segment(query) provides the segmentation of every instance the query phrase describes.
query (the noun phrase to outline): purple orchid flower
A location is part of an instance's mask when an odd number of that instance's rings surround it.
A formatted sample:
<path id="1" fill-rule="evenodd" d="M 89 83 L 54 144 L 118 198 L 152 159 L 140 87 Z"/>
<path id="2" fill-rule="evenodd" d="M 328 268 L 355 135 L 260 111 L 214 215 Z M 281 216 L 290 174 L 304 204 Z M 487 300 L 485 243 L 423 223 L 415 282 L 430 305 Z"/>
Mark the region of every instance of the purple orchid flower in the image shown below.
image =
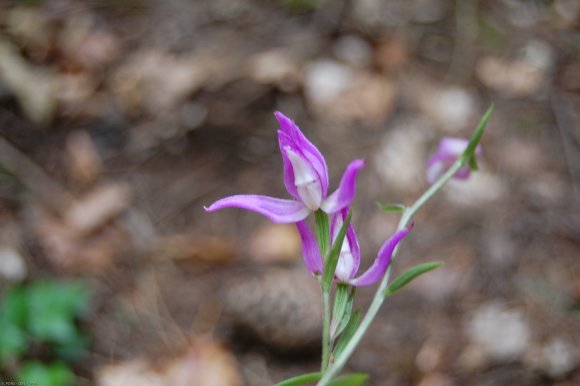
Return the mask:
<path id="1" fill-rule="evenodd" d="M 346 283 L 355 286 L 366 286 L 371 285 L 379 281 L 384 275 L 390 263 L 394 250 L 398 244 L 409 232 L 413 226 L 412 223 L 403 230 L 395 232 L 381 247 L 376 257 L 374 262 L 369 269 L 357 278 L 353 277 L 357 274 L 360 264 L 360 248 L 356 234 L 353 225 L 349 224 L 339 257 L 334 276 L 336 281 Z M 308 270 L 312 273 L 316 275 L 323 273 L 323 264 L 321 255 L 315 237 L 308 227 L 305 221 L 301 221 L 296 224 L 302 240 L 304 260 Z M 331 241 L 333 243 L 348 213 L 348 208 L 345 208 L 334 215 L 331 224 Z"/>
<path id="2" fill-rule="evenodd" d="M 428 165 L 427 176 L 428 181 L 431 185 L 452 166 L 463 153 L 469 144 L 468 140 L 461 138 L 445 137 L 440 140 L 437 152 L 430 157 L 427 163 Z M 462 167 L 455 173 L 454 178 L 464 180 L 468 178 L 470 174 L 470 167 L 466 165 Z M 482 151 L 481 146 L 477 145 L 475 152 L 476 156 L 480 156 Z"/>
<path id="3" fill-rule="evenodd" d="M 278 140 L 284 167 L 284 181 L 287 190 L 294 199 L 282 199 L 259 195 L 235 195 L 221 199 L 204 209 L 210 212 L 229 207 L 236 207 L 254 211 L 267 217 L 272 221 L 278 223 L 295 223 L 304 219 L 312 212 L 320 209 L 329 214 L 336 213 L 349 205 L 355 195 L 355 184 L 358 173 L 364 166 L 365 162 L 359 159 L 353 161 L 347 166 L 337 190 L 328 196 L 329 179 L 327 166 L 324 158 L 320 152 L 304 135 L 293 121 L 279 112 L 275 112 L 275 116 L 279 123 Z"/>

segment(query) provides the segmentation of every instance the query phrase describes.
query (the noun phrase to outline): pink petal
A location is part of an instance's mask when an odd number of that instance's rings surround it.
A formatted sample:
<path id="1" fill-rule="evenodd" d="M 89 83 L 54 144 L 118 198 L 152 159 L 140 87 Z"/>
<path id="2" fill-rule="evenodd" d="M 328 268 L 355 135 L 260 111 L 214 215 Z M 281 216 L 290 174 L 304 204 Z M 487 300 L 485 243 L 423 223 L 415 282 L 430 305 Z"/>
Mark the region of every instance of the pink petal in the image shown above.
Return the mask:
<path id="1" fill-rule="evenodd" d="M 305 158 L 312 166 L 318 175 L 320 179 L 324 197 L 326 196 L 329 184 L 328 171 L 326 163 L 324 158 L 320 152 L 304 135 L 296 124 L 289 118 L 280 112 L 275 112 L 275 116 L 280 125 L 280 129 L 278 133 L 278 138 L 281 151 L 287 146 Z M 283 153 L 285 179 L 285 183 L 287 188 L 290 183 L 294 181 L 294 177 L 288 162 L 285 158 Z M 294 197 L 294 189 L 290 187 L 289 191 Z"/>
<path id="2" fill-rule="evenodd" d="M 303 220 L 296 223 L 296 225 L 302 241 L 303 256 L 305 264 L 309 272 L 316 274 L 320 274 L 323 272 L 323 268 L 322 259 L 318 245 L 314 235 L 313 235 L 308 226 L 304 220 Z"/>
<path id="3" fill-rule="evenodd" d="M 403 230 L 397 232 L 389 239 L 385 242 L 379 251 L 373 265 L 364 273 L 359 277 L 349 281 L 350 284 L 356 286 L 364 286 L 371 285 L 382 279 L 390 263 L 392 256 L 394 250 L 398 244 L 409 232 L 412 229 L 413 225 L 412 223 Z"/>
<path id="4" fill-rule="evenodd" d="M 289 146 L 291 147 L 291 143 L 286 133 L 280 130 L 278 132 L 278 140 L 283 162 L 284 178 L 284 183 L 287 190 L 296 200 L 300 200 L 295 183 L 295 177 L 292 164 L 289 158 L 285 149 Z"/>
<path id="5" fill-rule="evenodd" d="M 294 184 L 299 197 L 299 200 L 303 202 L 306 207 L 313 211 L 319 210 L 323 197 L 322 187 L 320 179 L 310 163 L 304 158 L 292 150 L 288 147 L 283 150 L 290 161 L 292 165 L 294 177 Z"/>
<path id="6" fill-rule="evenodd" d="M 343 257 L 342 250 L 335 273 L 336 280 L 347 281 L 353 277 L 358 271 L 360 264 L 360 247 L 355 230 L 351 222 L 347 228 L 346 239 L 344 240 L 343 247 L 346 245 L 352 257 L 352 261 L 343 261 Z M 349 210 L 348 208 L 344 208 L 339 212 L 334 215 L 330 226 L 331 238 L 331 242 L 334 243 L 334 240 L 343 224 L 344 220 L 348 214 Z"/>
<path id="7" fill-rule="evenodd" d="M 356 191 L 356 178 L 359 172 L 365 165 L 365 161 L 358 159 L 351 162 L 347 167 L 343 175 L 338 189 L 324 200 L 321 207 L 327 214 L 335 213 L 349 206 L 355 195 Z"/>
<path id="8" fill-rule="evenodd" d="M 440 140 L 437 152 L 430 157 L 427 162 L 428 167 L 427 172 L 427 180 L 431 185 L 452 166 L 467 148 L 469 141 L 463 138 L 445 137 Z M 467 179 L 470 174 L 470 170 L 468 166 L 464 166 L 453 177 L 457 179 Z M 476 156 L 480 156 L 482 152 L 481 145 L 478 145 L 475 152 Z"/>
<path id="9" fill-rule="evenodd" d="M 235 195 L 218 200 L 209 207 L 205 208 L 206 212 L 211 212 L 230 207 L 236 207 L 256 212 L 265 216 L 275 223 L 293 223 L 304 219 L 309 215 L 310 211 L 300 202 L 292 200 L 282 199 L 259 195 Z"/>

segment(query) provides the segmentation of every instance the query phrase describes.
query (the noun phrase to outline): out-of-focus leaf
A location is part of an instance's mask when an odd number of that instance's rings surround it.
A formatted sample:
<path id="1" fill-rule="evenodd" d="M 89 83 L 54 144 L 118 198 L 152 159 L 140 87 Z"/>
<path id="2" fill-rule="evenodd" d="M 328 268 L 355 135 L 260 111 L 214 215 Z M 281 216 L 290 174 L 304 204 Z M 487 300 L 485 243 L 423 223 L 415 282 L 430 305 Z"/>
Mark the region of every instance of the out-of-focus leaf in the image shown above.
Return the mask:
<path id="1" fill-rule="evenodd" d="M 312 11 L 319 7 L 325 0 L 283 0 L 284 5 L 292 10 L 297 11 Z"/>
<path id="2" fill-rule="evenodd" d="M 429 262 L 427 263 L 420 264 L 411 268 L 395 279 L 384 292 L 384 296 L 389 296 L 402 288 L 408 284 L 413 280 L 419 276 L 425 273 L 438 268 L 444 263 L 438 262 Z"/>
<path id="3" fill-rule="evenodd" d="M 400 213 L 404 211 L 406 207 L 404 205 L 400 204 L 387 204 L 377 203 L 377 205 L 382 211 L 389 212 Z"/>
<path id="4" fill-rule="evenodd" d="M 23 382 L 27 384 L 33 384 L 39 386 L 68 386 L 74 384 L 74 375 L 70 369 L 64 364 L 60 362 L 54 362 L 47 365 L 37 361 L 26 361 L 20 368 L 16 377 L 19 382 Z"/>
<path id="5" fill-rule="evenodd" d="M 42 341 L 50 342 L 65 346 L 69 344 L 74 343 L 79 339 L 77 329 L 75 323 L 75 317 L 80 316 L 86 311 L 88 304 L 89 297 L 87 288 L 81 282 L 76 282 L 60 283 L 56 282 L 43 281 L 33 284 L 28 290 L 28 313 L 35 317 L 29 317 L 27 326 L 30 333 L 38 339 Z"/>
<path id="6" fill-rule="evenodd" d="M 329 386 L 360 386 L 364 384 L 368 379 L 368 374 L 360 373 L 353 373 L 355 374 L 350 374 L 339 377 L 329 383 Z"/>
<path id="7" fill-rule="evenodd" d="M 463 161 L 468 163 L 472 170 L 477 170 L 477 164 L 474 159 L 476 158 L 475 153 L 477 146 L 481 140 L 482 137 L 487 124 L 493 112 L 494 106 L 492 103 L 488 109 L 482 117 L 475 131 L 470 139 L 469 143 L 462 156 Z"/>
<path id="8" fill-rule="evenodd" d="M 314 373 L 310 373 L 301 375 L 294 377 L 288 379 L 278 383 L 273 386 L 297 386 L 318 381 L 323 375 L 321 372 L 316 372 Z"/>
<path id="9" fill-rule="evenodd" d="M 26 351 L 28 346 L 25 333 L 23 330 L 26 319 L 26 300 L 24 288 L 19 287 L 12 287 L 6 293 L 0 307 L 0 365 L 10 358 L 18 357 Z"/>
<path id="10" fill-rule="evenodd" d="M 77 330 L 74 335 L 73 334 L 65 344 L 59 344 L 54 347 L 55 355 L 60 359 L 68 361 L 72 361 L 79 358 L 82 355 L 86 353 L 86 349 L 89 344 L 89 337 L 85 334 Z"/>
<path id="11" fill-rule="evenodd" d="M 354 334 L 358 327 L 360 319 L 361 312 L 360 310 L 356 310 L 350 319 L 343 333 L 334 350 L 333 354 L 335 358 L 340 356 L 341 353 L 344 349 Z"/>
<path id="12" fill-rule="evenodd" d="M 20 286 L 16 286 L 9 289 L 6 293 L 1 306 L 0 317 L 11 323 L 20 327 L 24 327 L 27 319 L 27 295 L 26 288 Z"/>
<path id="13" fill-rule="evenodd" d="M 12 324 L 5 320 L 0 320 L 0 365 L 2 365 L 11 358 L 16 358 L 23 354 L 26 351 L 28 346 L 25 334 L 17 325 Z"/>

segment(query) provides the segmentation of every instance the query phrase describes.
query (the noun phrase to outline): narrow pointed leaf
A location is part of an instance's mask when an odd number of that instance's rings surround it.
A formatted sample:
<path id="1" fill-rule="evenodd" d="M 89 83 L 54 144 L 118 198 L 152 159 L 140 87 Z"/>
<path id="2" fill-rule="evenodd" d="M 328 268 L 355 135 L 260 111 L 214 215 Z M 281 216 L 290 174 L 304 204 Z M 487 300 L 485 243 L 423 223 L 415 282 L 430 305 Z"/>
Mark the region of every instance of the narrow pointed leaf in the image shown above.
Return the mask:
<path id="1" fill-rule="evenodd" d="M 297 386 L 315 382 L 321 379 L 323 374 L 320 372 L 311 373 L 305 374 L 290 378 L 274 385 L 275 386 Z"/>
<path id="2" fill-rule="evenodd" d="M 406 207 L 404 205 L 400 204 L 387 204 L 377 203 L 377 206 L 383 211 L 388 212 L 399 213 L 404 211 Z"/>
<path id="3" fill-rule="evenodd" d="M 365 384 L 369 377 L 368 374 L 362 373 L 352 373 L 354 374 L 349 374 L 339 377 L 332 381 L 327 385 L 331 386 L 360 386 Z"/>
<path id="4" fill-rule="evenodd" d="M 338 284 L 335 296 L 333 311 L 333 317 L 331 325 L 331 337 L 334 339 L 342 332 L 348 323 L 351 315 L 353 302 L 354 300 L 355 288 L 345 284 Z"/>
<path id="5" fill-rule="evenodd" d="M 389 296 L 402 288 L 419 276 L 427 272 L 431 271 L 440 267 L 444 263 L 440 262 L 431 262 L 427 263 L 423 263 L 411 268 L 395 279 L 384 292 L 384 296 Z"/>
<path id="6" fill-rule="evenodd" d="M 322 286 L 324 291 L 328 291 L 331 286 L 334 275 L 345 236 L 352 217 L 352 213 L 349 213 L 345 219 L 341 228 L 331 248 L 325 261 L 324 273 Z"/>
<path id="7" fill-rule="evenodd" d="M 350 319 L 333 353 L 335 358 L 339 357 L 341 353 L 344 349 L 354 334 L 358 327 L 360 320 L 361 312 L 360 310 L 356 310 Z"/>
<path id="8" fill-rule="evenodd" d="M 322 256 L 326 256 L 330 247 L 330 236 L 328 215 L 320 209 L 315 212 L 316 230 L 316 236 L 318 241 Z"/>
<path id="9" fill-rule="evenodd" d="M 481 119 L 473 135 L 472 136 L 466 149 L 463 153 L 462 158 L 463 162 L 469 162 L 470 158 L 475 158 L 475 151 L 477 146 L 481 140 L 486 126 L 489 120 L 494 108 L 492 103 L 486 112 Z"/>

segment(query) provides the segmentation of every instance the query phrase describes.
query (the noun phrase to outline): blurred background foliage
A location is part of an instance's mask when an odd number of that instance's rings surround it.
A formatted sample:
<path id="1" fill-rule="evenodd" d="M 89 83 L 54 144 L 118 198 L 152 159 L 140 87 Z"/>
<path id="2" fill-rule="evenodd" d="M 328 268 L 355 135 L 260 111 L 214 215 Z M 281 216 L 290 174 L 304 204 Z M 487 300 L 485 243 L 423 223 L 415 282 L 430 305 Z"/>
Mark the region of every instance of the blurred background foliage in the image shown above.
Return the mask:
<path id="1" fill-rule="evenodd" d="M 580 115 L 580 3 L 575 0 L 166 0 L 5 0 L 0 2 L 0 295 L 0 378 L 49 385 L 266 385 L 319 367 L 320 291 L 302 267 L 300 243 L 293 226 L 277 226 L 252 213 L 230 210 L 208 215 L 202 209 L 216 198 L 235 193 L 284 195 L 273 111 L 279 110 L 292 117 L 326 156 L 335 185 L 349 160 L 364 157 L 368 162 L 359 182 L 353 220 L 360 236 L 365 268 L 397 223 L 396 215 L 379 212 L 376 202 L 409 204 L 426 186 L 424 162 L 442 136 L 468 136 L 491 101 L 497 106 L 484 138 L 480 170 L 468 182 L 453 182 L 419 214 L 397 264 L 396 273 L 421 262 L 442 259 L 445 267 L 419 279 L 387 303 L 347 370 L 370 372 L 370 385 L 549 385 L 570 386 L 580 384 L 580 249 Z M 362 289 L 360 302 L 368 302 L 371 292 Z"/>

